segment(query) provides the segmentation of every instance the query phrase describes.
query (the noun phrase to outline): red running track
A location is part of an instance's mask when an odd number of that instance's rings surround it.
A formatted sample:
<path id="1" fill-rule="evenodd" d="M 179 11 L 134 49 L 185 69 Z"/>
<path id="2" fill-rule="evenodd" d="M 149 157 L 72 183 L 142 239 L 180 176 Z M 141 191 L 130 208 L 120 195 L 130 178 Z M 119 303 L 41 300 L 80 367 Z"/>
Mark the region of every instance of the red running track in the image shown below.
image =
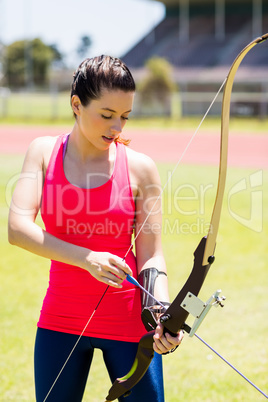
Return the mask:
<path id="1" fill-rule="evenodd" d="M 150 129 L 146 130 L 134 129 L 125 129 L 124 136 L 131 139 L 130 147 L 138 151 L 148 155 L 157 162 L 165 162 L 176 163 L 180 158 L 189 143 L 194 132 L 189 130 L 185 131 L 170 130 L 164 131 Z M 268 135 L 262 134 L 255 135 L 236 133 L 234 135 L 230 135 L 228 163 L 229 166 L 240 167 L 261 168 L 268 169 Z M 0 153 L 20 154 L 25 153 L 29 144 L 35 137 L 48 135 L 55 136 L 69 131 L 71 127 L 54 126 L 52 127 L 13 126 L 0 126 Z M 205 165 L 218 165 L 219 161 L 220 138 L 220 134 L 200 132 L 195 137 L 184 156 L 181 162 L 184 164 Z"/>

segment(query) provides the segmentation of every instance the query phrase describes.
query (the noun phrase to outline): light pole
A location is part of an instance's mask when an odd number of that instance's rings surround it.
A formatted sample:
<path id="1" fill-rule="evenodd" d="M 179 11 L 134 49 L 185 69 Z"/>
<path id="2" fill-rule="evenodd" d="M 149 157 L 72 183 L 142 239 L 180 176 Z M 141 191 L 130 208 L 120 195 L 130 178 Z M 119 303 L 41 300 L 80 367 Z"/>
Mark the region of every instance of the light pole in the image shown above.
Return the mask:
<path id="1" fill-rule="evenodd" d="M 33 65 L 32 44 L 32 39 L 30 34 L 31 22 L 31 0 L 24 0 L 24 12 L 25 34 L 25 45 L 24 49 L 25 67 L 25 85 L 27 89 L 27 91 L 31 91 L 32 90 L 34 86 L 33 75 Z"/>

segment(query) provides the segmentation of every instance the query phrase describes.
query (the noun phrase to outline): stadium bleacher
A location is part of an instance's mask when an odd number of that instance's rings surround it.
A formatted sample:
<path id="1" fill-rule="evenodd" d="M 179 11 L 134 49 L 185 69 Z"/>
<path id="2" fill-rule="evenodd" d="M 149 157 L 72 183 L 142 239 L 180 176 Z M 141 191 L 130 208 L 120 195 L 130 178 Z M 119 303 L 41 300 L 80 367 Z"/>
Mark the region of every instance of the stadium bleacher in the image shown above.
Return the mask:
<path id="1" fill-rule="evenodd" d="M 202 14 L 198 15 L 195 13 L 189 17 L 189 39 L 186 43 L 181 41 L 179 28 L 180 22 L 179 16 L 168 16 L 172 13 L 167 12 L 167 16 L 147 35 L 121 58 L 132 68 L 140 68 L 145 65 L 146 60 L 153 56 L 158 56 L 166 58 L 174 67 L 215 67 L 225 65 L 229 65 L 233 62 L 234 58 L 247 43 L 254 39 L 252 31 L 252 8 L 246 8 L 243 13 L 239 12 L 234 4 L 232 13 L 228 8 L 228 13 L 225 18 L 225 34 L 223 40 L 219 40 L 215 34 L 215 13 Z M 261 66 L 268 66 L 268 51 L 259 52 L 258 57 L 253 54 L 249 54 L 244 63 L 244 65 L 252 66 L 256 65 Z M 268 30 L 268 9 L 264 6 L 262 22 L 263 34 Z"/>

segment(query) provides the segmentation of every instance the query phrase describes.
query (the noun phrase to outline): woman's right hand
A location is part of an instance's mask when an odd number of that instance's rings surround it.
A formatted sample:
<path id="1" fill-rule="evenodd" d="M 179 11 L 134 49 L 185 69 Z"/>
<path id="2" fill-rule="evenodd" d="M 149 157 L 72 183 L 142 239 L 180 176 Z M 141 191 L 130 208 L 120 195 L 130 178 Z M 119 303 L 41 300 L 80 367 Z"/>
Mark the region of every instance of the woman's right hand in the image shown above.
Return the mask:
<path id="1" fill-rule="evenodd" d="M 121 288 L 123 280 L 125 279 L 127 274 L 132 275 L 132 271 L 128 265 L 119 257 L 110 253 L 106 252 L 97 252 L 91 251 L 86 259 L 86 262 L 84 268 L 94 277 L 98 280 L 110 286 L 117 288 Z"/>

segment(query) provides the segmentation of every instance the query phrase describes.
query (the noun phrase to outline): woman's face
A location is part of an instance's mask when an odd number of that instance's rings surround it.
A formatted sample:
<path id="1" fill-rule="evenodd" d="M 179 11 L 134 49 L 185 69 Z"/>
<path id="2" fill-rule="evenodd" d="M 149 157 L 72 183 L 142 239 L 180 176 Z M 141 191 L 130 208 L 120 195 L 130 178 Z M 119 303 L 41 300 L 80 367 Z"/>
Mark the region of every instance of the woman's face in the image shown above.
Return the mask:
<path id="1" fill-rule="evenodd" d="M 102 96 L 97 100 L 93 100 L 86 106 L 82 105 L 79 98 L 75 95 L 72 98 L 72 103 L 73 109 L 77 116 L 76 120 L 81 134 L 93 145 L 98 149 L 103 150 L 108 148 L 120 134 L 128 119 L 129 114 L 132 109 L 134 97 L 134 92 L 125 92 L 121 90 L 110 90 L 104 89 L 102 92 Z"/>

